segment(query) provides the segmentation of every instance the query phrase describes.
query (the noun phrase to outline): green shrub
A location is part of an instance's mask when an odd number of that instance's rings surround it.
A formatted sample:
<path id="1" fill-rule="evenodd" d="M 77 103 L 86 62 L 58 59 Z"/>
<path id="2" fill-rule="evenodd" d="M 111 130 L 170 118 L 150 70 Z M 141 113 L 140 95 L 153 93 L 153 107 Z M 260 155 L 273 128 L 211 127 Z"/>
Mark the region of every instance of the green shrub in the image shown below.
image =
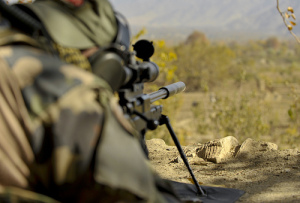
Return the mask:
<path id="1" fill-rule="evenodd" d="M 216 95 L 215 101 L 211 101 L 204 106 L 204 103 L 199 103 L 197 106 L 193 107 L 194 116 L 197 123 L 197 128 L 200 133 L 205 134 L 212 134 L 216 137 L 234 136 L 241 140 L 249 137 L 254 138 L 259 138 L 263 135 L 269 134 L 270 126 L 264 118 L 268 107 L 267 103 L 263 103 L 259 97 L 254 93 L 247 95 L 248 94 L 240 95 L 237 94 L 231 97 L 229 96 L 224 96 Z"/>

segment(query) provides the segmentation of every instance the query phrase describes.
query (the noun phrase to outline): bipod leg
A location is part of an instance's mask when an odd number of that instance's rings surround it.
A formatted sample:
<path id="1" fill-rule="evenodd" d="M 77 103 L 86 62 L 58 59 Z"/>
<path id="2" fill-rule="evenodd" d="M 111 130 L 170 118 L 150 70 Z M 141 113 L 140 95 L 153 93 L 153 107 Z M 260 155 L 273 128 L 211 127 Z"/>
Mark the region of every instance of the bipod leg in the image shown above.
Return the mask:
<path id="1" fill-rule="evenodd" d="M 165 124 L 166 125 L 169 132 L 178 150 L 178 151 L 190 174 L 191 175 L 195 185 L 198 191 L 198 195 L 205 196 L 206 196 L 205 192 L 203 190 L 200 186 L 190 166 L 186 156 L 173 129 L 170 123 L 170 122 L 169 118 L 165 115 L 162 115 L 159 120 L 160 124 L 161 125 Z"/>

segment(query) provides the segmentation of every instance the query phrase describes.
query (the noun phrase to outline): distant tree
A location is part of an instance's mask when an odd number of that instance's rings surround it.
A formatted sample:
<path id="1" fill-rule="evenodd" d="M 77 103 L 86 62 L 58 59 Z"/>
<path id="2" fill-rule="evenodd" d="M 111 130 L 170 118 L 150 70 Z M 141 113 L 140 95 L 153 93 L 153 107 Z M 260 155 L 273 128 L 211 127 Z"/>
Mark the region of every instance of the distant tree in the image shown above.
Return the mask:
<path id="1" fill-rule="evenodd" d="M 268 37 L 270 38 L 266 39 L 265 43 L 265 47 L 267 48 L 278 49 L 280 45 L 280 42 L 277 37 Z"/>
<path id="2" fill-rule="evenodd" d="M 206 36 L 203 32 L 195 31 L 194 32 L 190 34 L 187 38 L 185 42 L 186 45 L 191 44 L 199 43 L 204 44 L 209 44 L 209 41 Z"/>

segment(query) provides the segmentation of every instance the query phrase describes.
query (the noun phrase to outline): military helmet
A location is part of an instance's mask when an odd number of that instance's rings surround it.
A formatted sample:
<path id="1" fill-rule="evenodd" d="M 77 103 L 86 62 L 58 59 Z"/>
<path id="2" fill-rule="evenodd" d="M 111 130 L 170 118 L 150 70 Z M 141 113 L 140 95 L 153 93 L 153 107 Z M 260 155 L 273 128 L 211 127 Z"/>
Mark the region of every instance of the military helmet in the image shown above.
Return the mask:
<path id="1" fill-rule="evenodd" d="M 117 34 L 117 21 L 112 7 L 108 0 L 37 0 L 31 4 L 21 5 L 30 9 L 39 19 L 45 27 L 54 42 L 63 46 L 68 47 L 82 49 L 86 49 L 95 46 L 105 46 L 110 44 L 115 38 Z"/>

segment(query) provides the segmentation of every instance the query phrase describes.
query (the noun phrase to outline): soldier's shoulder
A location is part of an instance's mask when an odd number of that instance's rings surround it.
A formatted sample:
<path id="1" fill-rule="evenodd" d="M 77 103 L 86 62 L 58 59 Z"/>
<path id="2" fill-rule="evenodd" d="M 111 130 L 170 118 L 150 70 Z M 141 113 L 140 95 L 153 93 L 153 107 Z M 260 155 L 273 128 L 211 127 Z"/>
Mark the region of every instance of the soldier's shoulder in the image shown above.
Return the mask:
<path id="1" fill-rule="evenodd" d="M 19 44 L 29 45 L 35 47 L 40 47 L 39 43 L 36 40 L 29 36 L 13 28 L 8 20 L 5 19 L 0 17 L 0 46 L 5 46 L 18 43 Z"/>
<path id="2" fill-rule="evenodd" d="M 10 68 L 22 92 L 23 97 L 28 110 L 35 115 L 39 115 L 41 112 L 45 111 L 48 107 L 67 95 L 71 90 L 73 91 L 78 88 L 88 90 L 98 90 L 108 93 L 107 97 L 110 97 L 111 91 L 109 85 L 104 81 L 95 75 L 63 61 L 59 58 L 52 55 L 40 49 L 38 49 L 28 46 L 8 46 L 4 47 L 0 47 L 0 55 L 6 62 Z M 81 91 L 76 91 L 78 95 Z"/>

